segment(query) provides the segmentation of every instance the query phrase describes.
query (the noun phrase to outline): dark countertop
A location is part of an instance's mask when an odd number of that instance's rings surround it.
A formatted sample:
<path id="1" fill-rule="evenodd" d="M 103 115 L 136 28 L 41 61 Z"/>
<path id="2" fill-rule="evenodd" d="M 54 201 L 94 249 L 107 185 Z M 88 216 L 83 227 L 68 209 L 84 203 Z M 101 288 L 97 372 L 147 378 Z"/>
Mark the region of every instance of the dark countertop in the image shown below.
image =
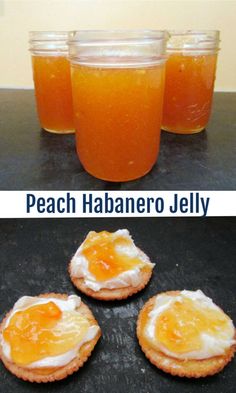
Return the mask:
<path id="1" fill-rule="evenodd" d="M 235 360 L 230 363 L 222 372 L 215 376 L 196 380 L 191 380 L 172 377 L 157 369 L 146 359 L 137 342 L 135 334 L 136 319 L 139 311 L 148 298 L 159 292 L 177 289 L 201 289 L 229 314 L 236 323 L 235 260 L 236 246 L 234 233 L 235 227 L 235 219 L 228 218 L 170 219 L 121 219 L 49 220 L 45 219 L 39 220 L 0 220 L 0 236 L 2 243 L 0 250 L 0 289 L 1 293 L 0 318 L 9 310 L 17 299 L 23 295 L 37 295 L 44 292 L 78 293 L 70 282 L 67 272 L 67 263 L 89 230 L 114 230 L 125 227 L 129 229 L 137 245 L 147 253 L 156 266 L 150 283 L 146 289 L 125 301 L 115 302 L 99 302 L 82 295 L 83 300 L 90 306 L 99 322 L 103 332 L 103 336 L 89 360 L 82 369 L 63 381 L 40 385 L 24 382 L 11 375 L 0 362 L 0 393 L 29 393 L 33 392 L 50 393 L 104 393 L 108 392 L 121 393 L 231 393 L 235 392 L 236 379 Z"/>
<path id="2" fill-rule="evenodd" d="M 41 130 L 37 118 L 33 91 L 17 90 L 7 90 L 1 89 L 0 95 L 0 189 L 5 190 L 24 190 L 28 189 L 37 190 L 89 190 L 120 189 L 129 190 L 133 189 L 148 190 L 223 190 L 236 189 L 236 166 L 235 162 L 236 148 L 236 93 L 215 93 L 212 117 L 206 131 L 193 135 L 175 135 L 162 132 L 161 148 L 158 163 L 148 175 L 141 179 L 126 183 L 111 183 L 98 180 L 92 177 L 84 171 L 76 155 L 73 135 L 53 135 Z"/>

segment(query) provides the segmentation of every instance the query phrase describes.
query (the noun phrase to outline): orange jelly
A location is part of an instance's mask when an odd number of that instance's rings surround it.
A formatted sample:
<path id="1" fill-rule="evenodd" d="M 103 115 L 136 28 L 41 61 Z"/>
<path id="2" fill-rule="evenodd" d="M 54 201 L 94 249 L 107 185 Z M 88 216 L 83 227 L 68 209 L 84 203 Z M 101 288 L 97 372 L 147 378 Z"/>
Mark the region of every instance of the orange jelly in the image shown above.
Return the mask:
<path id="1" fill-rule="evenodd" d="M 156 321 L 155 330 L 156 339 L 170 351 L 178 354 L 195 351 L 201 349 L 202 345 L 201 338 L 202 333 L 213 335 L 220 339 L 228 328 L 229 317 L 219 310 L 215 310 L 195 305 L 191 299 L 182 299 L 182 301 L 177 301 L 171 305 L 168 309 L 164 310 L 159 316 Z M 149 309 L 143 318 L 142 323 L 144 327 L 148 322 L 148 315 L 151 310 Z"/>
<path id="2" fill-rule="evenodd" d="M 132 246 L 132 240 L 123 236 L 118 237 L 106 231 L 99 232 L 101 233 L 90 232 L 83 245 L 82 252 L 89 262 L 89 270 L 95 277 L 99 281 L 103 281 L 111 279 L 124 272 L 137 267 L 148 268 L 140 258 L 136 257 L 129 257 L 120 250 L 119 247 L 126 247 Z"/>
<path id="3" fill-rule="evenodd" d="M 89 323 L 84 317 L 77 312 L 73 311 L 62 313 L 58 306 L 54 302 L 50 301 L 48 303 L 35 305 L 28 308 L 22 311 L 18 311 L 12 316 L 8 325 L 3 331 L 3 339 L 10 345 L 11 351 L 11 357 L 14 362 L 19 365 L 25 365 L 47 357 L 60 355 L 72 349 L 82 338 L 88 329 Z"/>
<path id="4" fill-rule="evenodd" d="M 206 127 L 210 116 L 216 68 L 217 54 L 201 55 L 194 56 L 190 55 L 184 55 L 180 53 L 174 53 L 169 56 L 166 65 L 166 74 L 162 128 L 167 131 L 183 134 L 196 133 L 202 130 Z"/>
<path id="5" fill-rule="evenodd" d="M 70 67 L 69 60 L 63 56 L 32 56 L 33 73 L 34 79 L 36 100 L 38 113 L 41 125 L 45 130 L 56 133 L 70 133 L 74 132 L 73 110 L 71 86 Z"/>
<path id="6" fill-rule="evenodd" d="M 200 349 L 201 347 L 201 341 L 200 337 L 201 333 L 214 335 L 220 339 L 221 330 L 227 328 L 229 318 L 219 310 L 215 310 L 203 307 L 202 308 L 195 306 L 193 301 L 189 299 L 183 299 L 181 302 L 177 301 L 169 308 L 160 315 L 157 321 L 156 328 L 156 338 L 171 351 L 178 353 L 189 352 Z"/>
<path id="7" fill-rule="evenodd" d="M 138 178 L 148 173 L 156 161 L 159 151 L 164 82 L 164 64 L 135 67 L 102 67 L 72 64 L 72 84 L 75 118 L 77 153 L 82 164 L 89 173 L 98 178 L 109 181 L 126 181 Z"/>

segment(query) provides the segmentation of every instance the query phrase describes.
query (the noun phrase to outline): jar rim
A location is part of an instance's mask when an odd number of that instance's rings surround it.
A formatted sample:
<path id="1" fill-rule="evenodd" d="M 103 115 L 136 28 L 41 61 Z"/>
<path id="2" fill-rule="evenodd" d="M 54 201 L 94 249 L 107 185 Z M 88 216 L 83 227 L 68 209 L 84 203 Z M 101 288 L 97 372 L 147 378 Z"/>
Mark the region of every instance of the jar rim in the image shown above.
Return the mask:
<path id="1" fill-rule="evenodd" d="M 94 29 L 92 30 L 75 30 L 70 32 L 69 37 L 69 43 L 79 43 L 77 44 L 88 42 L 114 41 L 116 42 L 129 40 L 128 41 L 156 40 L 160 40 L 167 39 L 168 35 L 167 30 L 147 29 Z"/>
<path id="2" fill-rule="evenodd" d="M 217 37 L 220 33 L 220 30 L 215 30 L 209 29 L 211 30 L 203 29 L 188 29 L 184 30 L 178 29 L 175 29 L 171 30 L 167 30 L 170 35 L 198 35 L 205 34 L 203 35 L 210 34 L 215 34 Z"/>
<path id="3" fill-rule="evenodd" d="M 220 30 L 203 30 L 197 29 L 199 30 L 168 30 L 169 35 L 169 39 L 167 43 L 167 51 L 182 51 L 180 50 L 189 51 L 200 51 L 204 52 L 216 51 L 219 49 L 220 37 Z"/>
<path id="4" fill-rule="evenodd" d="M 69 31 L 30 31 L 29 34 L 29 40 L 30 42 L 39 41 L 64 41 L 68 40 L 69 35 Z"/>
<path id="5" fill-rule="evenodd" d="M 105 30 L 85 30 L 71 31 L 68 42 L 69 46 L 69 56 L 71 63 L 87 65 L 95 65 L 101 67 L 128 67 L 141 66 L 141 64 L 149 65 L 163 62 L 167 59 L 165 55 L 166 49 L 167 34 L 166 30 L 134 29 L 107 29 Z"/>

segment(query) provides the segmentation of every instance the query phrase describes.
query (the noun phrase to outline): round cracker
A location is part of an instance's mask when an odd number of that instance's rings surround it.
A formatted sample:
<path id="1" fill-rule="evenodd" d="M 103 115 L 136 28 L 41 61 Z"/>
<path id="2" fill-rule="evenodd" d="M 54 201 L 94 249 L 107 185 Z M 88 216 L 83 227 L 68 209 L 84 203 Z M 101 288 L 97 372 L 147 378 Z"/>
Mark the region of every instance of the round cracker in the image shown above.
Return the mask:
<path id="1" fill-rule="evenodd" d="M 97 291 L 95 291 L 85 285 L 84 278 L 79 278 L 72 275 L 72 270 L 71 268 L 72 260 L 71 260 L 68 267 L 68 271 L 72 282 L 77 289 L 89 296 L 98 300 L 110 301 L 115 300 L 123 300 L 135 294 L 143 289 L 147 285 L 151 278 L 154 265 L 150 267 L 150 270 L 147 270 L 144 268 L 140 270 L 142 280 L 140 282 L 137 286 L 131 286 L 110 289 L 106 288 L 102 288 Z M 147 255 L 140 249 L 138 248 L 140 254 L 147 258 L 150 263 L 151 262 Z"/>
<path id="2" fill-rule="evenodd" d="M 3 363 L 8 370 L 13 374 L 25 381 L 41 383 L 51 382 L 63 379 L 70 375 L 79 369 L 88 359 L 101 335 L 101 331 L 99 330 L 96 336 L 91 340 L 83 344 L 79 350 L 78 356 L 72 360 L 67 364 L 61 367 L 51 368 L 37 368 L 31 369 L 19 366 L 8 360 L 4 355 L 2 350 L 2 346 L 0 344 L 0 357 Z M 91 322 L 91 325 L 95 325 L 99 326 L 97 322 L 89 308 L 82 301 L 80 305 L 77 309 Z M 42 294 L 36 297 L 50 298 L 51 297 L 61 299 L 67 299 L 69 295 L 61 294 L 49 293 L 47 294 Z M 0 326 L 0 333 L 2 333 L 5 324 L 7 319 L 13 310 L 7 313 Z"/>
<path id="3" fill-rule="evenodd" d="M 232 345 L 225 353 L 224 355 L 216 356 L 210 358 L 198 360 L 193 359 L 187 360 L 177 359 L 169 356 L 160 351 L 153 349 L 144 335 L 141 326 L 141 322 L 147 311 L 149 312 L 153 308 L 156 298 L 161 293 L 148 300 L 140 311 L 137 322 L 137 330 L 136 330 L 139 343 L 143 352 L 150 362 L 158 368 L 174 376 L 193 378 L 199 378 L 213 375 L 220 372 L 232 359 L 236 350 L 236 345 Z M 175 296 L 179 295 L 180 291 L 169 291 L 163 293 L 168 295 Z"/>
<path id="4" fill-rule="evenodd" d="M 70 266 L 69 267 L 69 272 L 71 280 L 77 289 L 84 293 L 88 296 L 92 297 L 98 300 L 103 300 L 108 301 L 125 299 L 132 295 L 133 295 L 142 290 L 148 283 L 150 279 L 152 274 L 152 270 L 148 271 L 141 271 L 141 275 L 142 279 L 139 285 L 135 287 L 133 286 L 127 286 L 129 287 L 111 289 L 103 288 L 98 291 L 94 291 L 86 286 L 83 278 L 77 278 L 72 276 Z"/>

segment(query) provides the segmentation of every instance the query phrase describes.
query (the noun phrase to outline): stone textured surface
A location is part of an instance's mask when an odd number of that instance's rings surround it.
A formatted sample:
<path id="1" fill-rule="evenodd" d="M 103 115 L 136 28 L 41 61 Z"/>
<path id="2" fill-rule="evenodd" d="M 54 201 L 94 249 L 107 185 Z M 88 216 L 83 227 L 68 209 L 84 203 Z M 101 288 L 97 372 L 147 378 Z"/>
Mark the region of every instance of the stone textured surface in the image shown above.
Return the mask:
<path id="1" fill-rule="evenodd" d="M 85 189 L 89 190 L 120 189 L 129 190 L 133 189 L 154 190 L 181 190 L 227 190 L 236 188 L 236 166 L 235 162 L 236 146 L 236 123 L 235 119 L 236 93 L 215 93 L 212 116 L 206 131 L 193 135 L 176 135 L 163 132 L 158 162 L 150 173 L 143 178 L 132 182 L 124 183 L 110 183 L 95 179 L 85 172 L 76 156 L 74 139 L 74 135 L 53 135 L 41 130 L 37 118 L 33 91 L 15 90 L 0 90 L 0 189 L 60 190 L 64 189 L 77 190 Z"/>
<path id="2" fill-rule="evenodd" d="M 83 301 L 91 308 L 103 331 L 103 335 L 90 359 L 82 369 L 64 381 L 40 386 L 20 381 L 5 370 L 0 362 L 0 393 L 29 393 L 33 392 L 52 393 L 103 393 L 107 392 L 122 393 L 126 392 L 135 393 L 235 393 L 236 376 L 234 359 L 219 375 L 197 380 L 182 379 L 165 374 L 151 365 L 142 352 L 137 342 L 135 330 L 137 316 L 139 311 L 148 298 L 159 292 L 170 290 L 185 289 L 195 290 L 200 288 L 230 315 L 236 324 L 236 295 L 235 284 L 236 272 L 235 261 L 236 247 L 235 238 L 236 220 L 230 218 L 156 219 L 127 219 L 80 219 L 0 220 L 0 291 L 1 295 L 0 310 L 0 319 L 10 309 L 15 301 L 23 295 L 36 295 L 43 292 L 79 293 L 70 282 L 66 265 L 89 230 L 114 230 L 128 227 L 138 247 L 142 248 L 156 265 L 153 277 L 146 289 L 126 301 L 114 302 L 100 302 L 82 295 Z"/>

